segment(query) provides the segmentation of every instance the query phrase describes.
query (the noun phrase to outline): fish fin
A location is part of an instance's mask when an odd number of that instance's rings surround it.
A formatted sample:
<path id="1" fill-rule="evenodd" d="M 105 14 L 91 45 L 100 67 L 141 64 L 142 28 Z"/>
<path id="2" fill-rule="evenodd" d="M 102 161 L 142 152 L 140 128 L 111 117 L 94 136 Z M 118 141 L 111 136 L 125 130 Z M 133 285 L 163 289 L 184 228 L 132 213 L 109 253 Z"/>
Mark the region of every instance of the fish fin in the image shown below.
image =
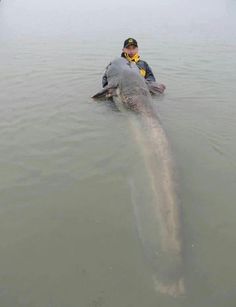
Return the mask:
<path id="1" fill-rule="evenodd" d="M 160 93 L 158 94 L 162 93 L 160 94 L 164 93 L 164 92 L 166 88 L 167 87 L 163 84 L 158 84 L 157 82 L 153 82 L 147 81 L 149 82 L 146 82 L 148 86 L 149 90 L 151 94 L 157 94 Z"/>
<path id="2" fill-rule="evenodd" d="M 117 95 L 116 92 L 116 88 L 114 87 L 106 87 L 104 88 L 95 94 L 96 95 L 91 96 L 91 98 L 96 99 L 105 99 L 110 98 Z"/>

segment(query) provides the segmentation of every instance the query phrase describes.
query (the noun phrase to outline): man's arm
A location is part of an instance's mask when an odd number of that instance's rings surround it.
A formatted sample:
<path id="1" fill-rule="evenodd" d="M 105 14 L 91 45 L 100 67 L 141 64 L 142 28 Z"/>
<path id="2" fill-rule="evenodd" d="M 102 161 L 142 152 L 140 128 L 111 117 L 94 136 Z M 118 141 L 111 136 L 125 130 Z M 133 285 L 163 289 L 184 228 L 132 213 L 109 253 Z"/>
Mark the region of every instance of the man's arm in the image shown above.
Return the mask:
<path id="1" fill-rule="evenodd" d="M 108 83 L 107 78 L 106 71 L 105 71 L 102 78 L 102 87 L 104 88 Z"/>
<path id="2" fill-rule="evenodd" d="M 151 68 L 150 67 L 146 62 L 146 73 L 145 78 L 147 81 L 151 81 L 155 82 L 156 80 Z"/>
<path id="3" fill-rule="evenodd" d="M 103 89 L 108 83 L 107 78 L 107 73 L 108 67 L 109 67 L 111 63 L 109 63 L 109 64 L 106 68 L 102 78 L 102 85 Z"/>

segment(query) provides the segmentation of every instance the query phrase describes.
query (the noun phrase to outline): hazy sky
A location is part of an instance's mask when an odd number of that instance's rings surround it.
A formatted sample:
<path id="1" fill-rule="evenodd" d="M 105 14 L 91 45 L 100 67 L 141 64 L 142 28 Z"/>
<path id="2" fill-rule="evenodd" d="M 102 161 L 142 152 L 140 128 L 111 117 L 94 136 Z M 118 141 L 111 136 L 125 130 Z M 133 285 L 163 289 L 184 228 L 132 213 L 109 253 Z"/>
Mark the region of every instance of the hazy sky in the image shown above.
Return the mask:
<path id="1" fill-rule="evenodd" d="M 138 0 L 127 3 L 125 0 L 118 0 L 114 1 L 104 0 L 97 2 L 91 0 L 10 0 L 12 1 L 2 0 L 0 7 L 0 36 L 9 36 L 21 38 L 25 36 L 60 37 L 66 36 L 69 37 L 73 36 L 95 38 L 103 37 L 124 36 L 127 32 L 134 36 L 155 35 L 166 36 L 170 35 L 170 37 L 184 33 L 192 34 L 207 31 L 215 35 L 229 33 L 229 30 L 231 36 L 235 35 L 235 29 L 236 9 L 235 0 L 157 0 L 144 1 Z"/>

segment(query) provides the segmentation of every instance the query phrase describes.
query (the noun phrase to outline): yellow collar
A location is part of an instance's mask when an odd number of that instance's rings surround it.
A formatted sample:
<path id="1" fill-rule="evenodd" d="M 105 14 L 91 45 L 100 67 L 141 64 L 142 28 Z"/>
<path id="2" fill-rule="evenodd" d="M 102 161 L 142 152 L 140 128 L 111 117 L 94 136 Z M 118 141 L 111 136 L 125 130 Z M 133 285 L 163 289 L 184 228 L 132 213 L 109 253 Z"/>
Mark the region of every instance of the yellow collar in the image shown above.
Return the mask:
<path id="1" fill-rule="evenodd" d="M 128 57 L 130 56 L 126 53 L 125 52 L 125 56 L 127 60 L 131 62 L 132 61 L 136 63 L 140 60 L 140 57 L 138 53 L 137 53 L 132 57 Z"/>

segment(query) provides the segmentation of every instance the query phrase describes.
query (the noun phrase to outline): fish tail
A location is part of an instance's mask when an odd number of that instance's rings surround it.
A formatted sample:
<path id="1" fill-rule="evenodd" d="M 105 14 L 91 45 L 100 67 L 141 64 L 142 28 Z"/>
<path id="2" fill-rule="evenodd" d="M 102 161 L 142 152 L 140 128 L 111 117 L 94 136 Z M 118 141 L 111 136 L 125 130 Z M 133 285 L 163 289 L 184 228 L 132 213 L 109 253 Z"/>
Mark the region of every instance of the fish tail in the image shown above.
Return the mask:
<path id="1" fill-rule="evenodd" d="M 186 292 L 184 280 L 183 276 L 182 278 L 181 276 L 178 280 L 164 283 L 159 281 L 158 280 L 154 274 L 153 277 L 154 289 L 160 293 L 174 297 L 184 296 Z"/>

